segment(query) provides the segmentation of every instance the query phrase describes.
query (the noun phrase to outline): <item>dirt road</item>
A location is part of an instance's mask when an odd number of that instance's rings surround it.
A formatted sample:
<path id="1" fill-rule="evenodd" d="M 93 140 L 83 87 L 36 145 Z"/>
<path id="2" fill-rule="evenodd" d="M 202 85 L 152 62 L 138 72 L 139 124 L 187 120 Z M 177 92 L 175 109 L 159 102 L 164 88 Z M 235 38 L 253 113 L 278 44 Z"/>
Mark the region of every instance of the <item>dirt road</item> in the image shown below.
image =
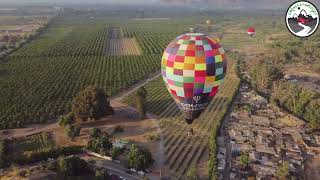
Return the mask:
<path id="1" fill-rule="evenodd" d="M 53 123 L 41 124 L 34 124 L 26 125 L 26 127 L 22 128 L 11 129 L 5 130 L 0 130 L 0 138 L 19 138 L 36 134 L 43 132 L 48 132 L 53 131 L 58 128 L 59 128 L 59 126 L 57 122 L 51 122 Z M 135 111 L 135 109 L 126 105 L 122 103 L 121 102 L 121 98 L 122 98 L 135 91 L 139 88 L 147 84 L 148 82 L 160 77 L 161 73 L 158 71 L 156 72 L 151 74 L 144 79 L 135 84 L 128 89 L 124 90 L 117 95 L 113 97 L 110 98 L 110 100 L 111 106 L 115 108 L 116 112 L 123 113 L 127 112 L 125 111 L 131 111 L 129 112 Z M 117 110 L 120 108 L 119 112 Z M 130 114 L 132 113 L 127 113 Z"/>

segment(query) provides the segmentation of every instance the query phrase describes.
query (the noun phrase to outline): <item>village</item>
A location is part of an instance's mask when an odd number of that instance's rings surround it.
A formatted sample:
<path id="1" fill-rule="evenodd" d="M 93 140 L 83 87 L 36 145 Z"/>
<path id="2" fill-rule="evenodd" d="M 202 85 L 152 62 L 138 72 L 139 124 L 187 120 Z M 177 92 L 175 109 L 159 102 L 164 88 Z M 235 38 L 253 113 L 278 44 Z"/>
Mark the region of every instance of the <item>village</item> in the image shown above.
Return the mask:
<path id="1" fill-rule="evenodd" d="M 50 8 L 40 8 L 36 9 L 32 8 L 26 8 L 0 9 L 0 14 L 6 14 L 5 18 L 0 18 L 0 58 L 12 52 L 17 48 L 18 48 L 29 41 L 27 40 L 31 40 L 31 37 L 36 35 L 38 32 L 38 30 L 46 26 L 49 21 L 60 12 L 64 9 L 57 7 Z"/>
<path id="2" fill-rule="evenodd" d="M 219 148 L 217 154 L 218 162 L 219 178 L 242 179 L 252 177 L 258 179 L 269 179 L 274 178 L 281 164 L 288 161 L 290 175 L 299 179 L 303 179 L 302 175 L 304 171 L 305 162 L 316 157 L 320 152 L 320 134 L 311 134 L 305 123 L 301 120 L 288 113 L 283 112 L 277 107 L 269 102 L 264 97 L 260 96 L 254 91 L 250 89 L 248 85 L 243 84 L 240 89 L 238 96 L 235 100 L 234 107 L 231 112 L 226 118 L 218 139 L 218 144 Z M 320 170 L 315 170 L 317 174 Z"/>

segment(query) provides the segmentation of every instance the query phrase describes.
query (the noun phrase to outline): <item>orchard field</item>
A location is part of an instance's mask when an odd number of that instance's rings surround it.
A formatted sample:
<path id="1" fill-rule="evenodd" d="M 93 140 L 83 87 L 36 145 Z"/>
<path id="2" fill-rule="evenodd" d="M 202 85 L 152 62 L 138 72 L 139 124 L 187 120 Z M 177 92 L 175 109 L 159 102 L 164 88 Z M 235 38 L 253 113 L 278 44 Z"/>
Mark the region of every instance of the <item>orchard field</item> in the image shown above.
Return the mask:
<path id="1" fill-rule="evenodd" d="M 165 153 L 166 158 L 165 161 L 166 166 L 173 172 L 177 172 L 181 174 L 185 174 L 189 167 L 190 167 L 194 164 L 198 164 L 201 158 L 205 155 L 205 151 L 210 151 L 215 154 L 213 147 L 209 148 L 209 144 L 215 144 L 216 134 L 222 120 L 233 98 L 239 87 L 240 81 L 236 73 L 236 65 L 237 59 L 229 58 L 228 61 L 228 70 L 225 82 L 222 87 L 206 109 L 194 123 L 190 126 L 186 123 L 175 102 L 173 101 L 171 96 L 165 87 L 163 80 L 160 78 L 151 82 L 145 86 L 147 93 L 147 111 L 157 116 L 164 139 Z M 128 96 L 123 101 L 133 106 L 134 106 L 132 96 Z M 193 128 L 194 133 L 191 137 L 187 132 L 189 128 Z M 212 167 L 213 172 L 216 167 Z"/>
<path id="2" fill-rule="evenodd" d="M 71 99 L 76 96 L 78 92 L 90 85 L 95 85 L 104 89 L 110 97 L 111 96 L 140 80 L 149 74 L 159 70 L 160 66 L 161 53 L 170 40 L 179 34 L 185 29 L 185 25 L 165 22 L 153 23 L 143 21 L 139 22 L 127 20 L 115 20 L 104 15 L 93 19 L 80 15 L 68 14 L 60 17 L 56 17 L 46 31 L 36 39 L 14 52 L 5 59 L 1 61 L 0 72 L 0 129 L 20 127 L 29 123 L 40 123 L 55 119 L 59 116 L 69 111 Z M 135 39 L 135 43 L 138 47 L 141 55 L 129 55 L 115 56 L 111 53 L 106 53 L 106 47 L 109 39 L 108 35 L 111 27 L 121 27 L 122 31 L 124 37 Z"/>
<path id="3" fill-rule="evenodd" d="M 142 12 L 133 10 L 119 11 L 106 10 L 94 12 L 90 11 L 72 11 L 54 18 L 46 30 L 34 40 L 19 49 L 0 62 L 0 129 L 20 127 L 28 123 L 40 123 L 55 119 L 59 116 L 69 111 L 70 103 L 73 97 L 80 91 L 90 85 L 96 85 L 106 90 L 109 96 L 124 90 L 151 73 L 160 70 L 160 61 L 163 50 L 171 40 L 183 33 L 188 32 L 190 27 L 194 28 L 195 24 L 204 23 L 209 17 L 213 22 L 213 31 L 222 33 L 223 37 L 222 42 L 223 46 L 228 48 L 245 46 L 249 44 L 265 41 L 266 32 L 272 28 L 270 18 L 261 17 L 253 19 L 250 14 L 240 16 L 232 14 L 225 16 L 214 12 L 200 13 L 195 10 L 186 14 L 182 11 L 174 9 L 165 11 L 157 10 L 146 10 Z M 250 38 L 244 34 L 248 25 L 257 25 L 257 34 L 255 38 Z M 273 28 L 281 32 L 285 27 L 279 26 L 279 21 L 274 17 L 276 23 Z M 115 37 L 123 40 L 111 43 L 112 47 L 107 46 Z M 125 47 L 126 50 L 119 50 L 119 46 Z M 169 18 L 155 18 L 168 16 Z M 124 45 L 125 41 L 130 41 Z M 115 27 L 119 30 L 114 31 Z M 237 23 L 233 22 L 237 19 Z"/>

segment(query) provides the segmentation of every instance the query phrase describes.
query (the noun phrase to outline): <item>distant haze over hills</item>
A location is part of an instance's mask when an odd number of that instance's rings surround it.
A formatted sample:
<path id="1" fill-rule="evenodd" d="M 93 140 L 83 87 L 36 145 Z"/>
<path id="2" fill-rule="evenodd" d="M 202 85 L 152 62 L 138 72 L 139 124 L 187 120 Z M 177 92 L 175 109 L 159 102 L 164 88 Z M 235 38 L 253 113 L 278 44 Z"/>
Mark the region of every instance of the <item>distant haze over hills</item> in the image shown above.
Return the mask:
<path id="1" fill-rule="evenodd" d="M 297 0 L 88 0 L 44 0 L 0 0 L 0 4 L 28 5 L 32 4 L 33 5 L 39 4 L 44 5 L 64 5 L 71 4 L 75 5 L 79 4 L 111 4 L 134 5 L 159 5 L 160 2 L 163 5 L 168 5 L 170 6 L 174 4 L 177 5 L 196 6 L 211 9 L 217 8 L 248 9 L 259 9 L 282 8 L 288 8 L 290 4 L 291 4 Z M 313 3 L 320 9 L 320 0 L 308 0 Z"/>
<path id="2" fill-rule="evenodd" d="M 180 4 L 178 3 L 187 4 L 206 4 L 215 7 L 213 6 L 222 7 L 239 7 L 246 8 L 250 7 L 251 8 L 267 8 L 265 9 L 272 8 L 286 8 L 291 4 L 297 0 L 160 0 L 160 2 L 165 3 L 175 3 Z M 320 5 L 320 1 L 318 0 L 308 0 L 311 2 L 315 4 L 316 5 Z"/>

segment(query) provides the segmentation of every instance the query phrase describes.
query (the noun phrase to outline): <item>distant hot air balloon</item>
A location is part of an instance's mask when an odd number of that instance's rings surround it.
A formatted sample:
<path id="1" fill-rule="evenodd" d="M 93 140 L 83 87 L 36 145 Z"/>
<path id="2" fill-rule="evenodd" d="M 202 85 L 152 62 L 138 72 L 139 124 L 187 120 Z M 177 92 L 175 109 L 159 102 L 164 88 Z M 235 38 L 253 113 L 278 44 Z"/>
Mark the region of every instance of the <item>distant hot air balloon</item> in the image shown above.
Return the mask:
<path id="1" fill-rule="evenodd" d="M 206 24 L 209 25 L 211 25 L 211 20 L 209 18 L 207 21 L 206 19 Z"/>
<path id="2" fill-rule="evenodd" d="M 197 118 L 210 102 L 217 93 L 225 78 L 227 63 L 224 50 L 217 41 L 209 36 L 199 33 L 188 33 L 180 36 L 173 40 L 166 48 L 163 54 L 161 66 L 162 76 L 167 88 L 182 112 L 188 124 L 190 124 Z"/>
<path id="3" fill-rule="evenodd" d="M 251 37 L 255 34 L 255 29 L 253 27 L 249 27 L 247 30 L 247 34 Z"/>
<path id="4" fill-rule="evenodd" d="M 210 33 L 212 30 L 212 22 L 209 18 L 207 21 L 206 19 L 207 29 Z"/>
<path id="5" fill-rule="evenodd" d="M 195 28 L 191 27 L 189 28 L 190 32 L 194 33 L 195 32 Z"/>

